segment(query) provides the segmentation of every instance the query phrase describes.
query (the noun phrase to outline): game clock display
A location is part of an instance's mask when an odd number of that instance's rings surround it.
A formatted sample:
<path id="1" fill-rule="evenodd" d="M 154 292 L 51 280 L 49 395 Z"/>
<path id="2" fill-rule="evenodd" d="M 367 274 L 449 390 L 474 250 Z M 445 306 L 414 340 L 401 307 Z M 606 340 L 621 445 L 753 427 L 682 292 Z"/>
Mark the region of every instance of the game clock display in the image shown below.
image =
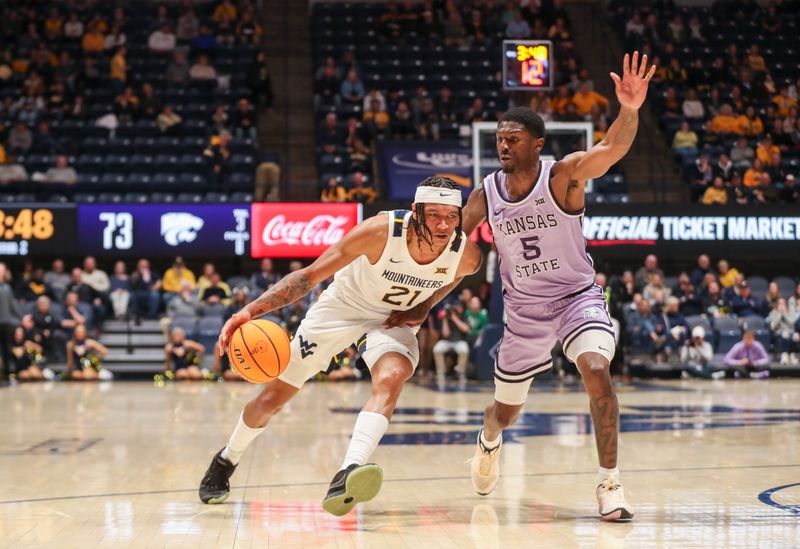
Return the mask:
<path id="1" fill-rule="evenodd" d="M 49 255 L 53 254 L 68 255 L 74 251 L 76 237 L 75 232 L 76 219 L 74 208 L 68 207 L 60 208 L 56 206 L 41 207 L 37 206 L 25 207 L 25 206 L 0 208 L 0 255 L 7 256 Z"/>
<path id="2" fill-rule="evenodd" d="M 503 44 L 503 88 L 508 91 L 521 90 L 532 91 L 553 89 L 553 51 L 552 42 L 548 41 L 514 40 L 505 40 Z"/>

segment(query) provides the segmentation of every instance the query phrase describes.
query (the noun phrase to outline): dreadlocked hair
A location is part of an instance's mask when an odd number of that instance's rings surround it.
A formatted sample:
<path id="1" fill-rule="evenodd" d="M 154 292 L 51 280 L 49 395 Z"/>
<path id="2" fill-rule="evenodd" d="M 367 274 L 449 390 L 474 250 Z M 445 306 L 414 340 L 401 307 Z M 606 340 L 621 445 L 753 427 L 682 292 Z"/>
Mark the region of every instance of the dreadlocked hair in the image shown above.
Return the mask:
<path id="1" fill-rule="evenodd" d="M 432 233 L 424 222 L 425 216 L 425 203 L 415 203 L 416 211 L 416 215 L 412 217 L 411 223 L 418 238 L 418 245 L 421 249 L 421 242 L 424 241 L 433 249 Z M 419 187 L 428 187 L 452 189 L 460 189 L 459 185 L 449 178 L 441 176 L 430 176 L 420 183 Z M 462 208 L 458 207 L 458 224 L 455 230 L 456 239 L 454 241 L 454 245 L 460 241 L 462 237 Z"/>

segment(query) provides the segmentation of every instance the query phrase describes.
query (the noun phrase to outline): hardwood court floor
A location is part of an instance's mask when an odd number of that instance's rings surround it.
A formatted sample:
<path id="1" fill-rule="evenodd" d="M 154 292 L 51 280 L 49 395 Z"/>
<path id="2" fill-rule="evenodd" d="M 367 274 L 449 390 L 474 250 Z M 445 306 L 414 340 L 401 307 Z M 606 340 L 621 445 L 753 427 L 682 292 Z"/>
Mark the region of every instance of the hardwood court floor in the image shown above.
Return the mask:
<path id="1" fill-rule="evenodd" d="M 467 463 L 482 410 L 491 397 L 491 387 L 471 385 L 465 393 L 408 385 L 386 438 L 373 457 L 385 470 L 385 485 L 376 499 L 341 519 L 326 515 L 318 505 L 344 454 L 356 412 L 370 392 L 368 383 L 311 383 L 247 452 L 234 476 L 231 498 L 224 505 L 204 506 L 197 499 L 196 487 L 212 455 L 223 446 L 248 396 L 258 389 L 245 384 L 174 384 L 159 388 L 144 382 L 120 382 L 104 385 L 67 383 L 0 388 L 0 548 L 186 547 L 191 549 L 241 547 L 333 548 L 690 547 L 798 547 L 800 538 L 800 380 L 774 379 L 766 381 L 668 382 L 619 385 L 623 430 L 621 452 L 622 480 L 637 517 L 632 524 L 602 524 L 595 515 L 596 458 L 585 396 L 576 385 L 534 384 L 524 417 L 506 437 L 498 489 L 487 498 L 472 493 Z"/>

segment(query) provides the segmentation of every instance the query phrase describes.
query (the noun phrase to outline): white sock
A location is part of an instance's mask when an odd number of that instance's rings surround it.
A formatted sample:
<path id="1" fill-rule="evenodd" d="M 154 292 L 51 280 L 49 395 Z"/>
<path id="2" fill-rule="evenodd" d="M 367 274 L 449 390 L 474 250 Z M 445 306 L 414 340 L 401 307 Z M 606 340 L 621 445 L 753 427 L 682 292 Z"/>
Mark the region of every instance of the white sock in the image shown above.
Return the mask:
<path id="1" fill-rule="evenodd" d="M 619 471 L 618 467 L 611 469 L 607 469 L 599 466 L 600 481 L 602 482 L 606 480 L 611 477 L 619 478 Z"/>
<path id="2" fill-rule="evenodd" d="M 482 429 L 480 433 L 480 438 L 481 442 L 485 449 L 491 450 L 497 447 L 501 444 L 502 440 L 502 433 L 498 435 L 496 439 L 491 441 L 487 440 L 485 436 L 485 431 Z"/>
<path id="3" fill-rule="evenodd" d="M 340 469 L 344 469 L 352 464 L 364 465 L 376 448 L 378 444 L 388 427 L 388 420 L 384 415 L 373 412 L 361 411 L 358 416 L 354 428 L 352 437 L 344 460 Z"/>
<path id="4" fill-rule="evenodd" d="M 258 428 L 251 428 L 244 423 L 243 412 L 226 446 L 223 450 L 221 456 L 235 465 L 238 463 L 244 451 L 249 445 L 266 427 Z"/>

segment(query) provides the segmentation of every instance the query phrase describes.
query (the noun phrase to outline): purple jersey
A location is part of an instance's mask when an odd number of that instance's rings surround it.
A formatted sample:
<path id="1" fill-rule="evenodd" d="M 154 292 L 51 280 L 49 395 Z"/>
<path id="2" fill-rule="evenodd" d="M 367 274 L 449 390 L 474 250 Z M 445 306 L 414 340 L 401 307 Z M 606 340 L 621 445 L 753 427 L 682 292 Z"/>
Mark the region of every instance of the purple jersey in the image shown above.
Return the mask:
<path id="1" fill-rule="evenodd" d="M 553 302 L 586 289 L 593 284 L 595 273 L 592 261 L 586 251 L 586 243 L 582 229 L 583 212 L 569 213 L 559 206 L 550 190 L 550 171 L 556 161 L 540 161 L 540 176 L 529 195 L 516 202 L 509 200 L 505 185 L 507 175 L 501 171 L 494 172 L 484 179 L 483 186 L 486 198 L 487 218 L 493 232 L 494 242 L 500 258 L 500 271 L 506 303 L 543 304 Z"/>

